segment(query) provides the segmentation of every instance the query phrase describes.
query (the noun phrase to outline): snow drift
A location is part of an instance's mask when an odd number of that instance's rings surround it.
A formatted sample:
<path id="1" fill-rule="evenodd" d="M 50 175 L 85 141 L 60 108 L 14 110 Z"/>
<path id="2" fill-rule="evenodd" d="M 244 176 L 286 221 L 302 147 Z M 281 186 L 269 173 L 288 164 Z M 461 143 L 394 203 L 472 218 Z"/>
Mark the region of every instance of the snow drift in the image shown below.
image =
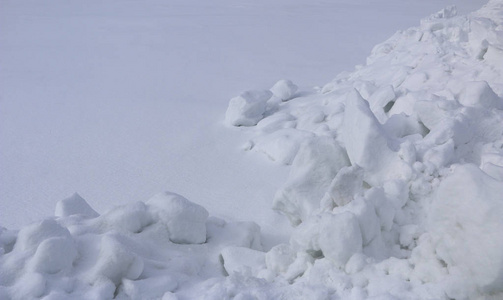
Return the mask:
<path id="1" fill-rule="evenodd" d="M 89 299 L 279 299 L 500 299 L 503 295 L 503 163 L 503 2 L 491 0 L 485 7 L 467 16 L 456 16 L 455 7 L 447 8 L 421 21 L 420 26 L 399 32 L 374 48 L 365 65 L 357 66 L 353 73 L 343 73 L 315 92 L 299 91 L 291 81 L 281 80 L 269 90 L 247 91 L 231 100 L 226 115 L 226 123 L 254 135 L 244 148 L 265 153 L 271 159 L 291 166 L 290 175 L 273 200 L 273 207 L 287 216 L 295 228 L 289 242 L 277 245 L 267 252 L 262 251 L 259 226 L 246 222 L 229 222 L 209 216 L 207 210 L 177 194 L 163 192 L 144 202 L 131 203 L 100 215 L 77 194 L 56 204 L 55 216 L 16 231 L 2 228 L 0 232 L 0 298 Z"/>

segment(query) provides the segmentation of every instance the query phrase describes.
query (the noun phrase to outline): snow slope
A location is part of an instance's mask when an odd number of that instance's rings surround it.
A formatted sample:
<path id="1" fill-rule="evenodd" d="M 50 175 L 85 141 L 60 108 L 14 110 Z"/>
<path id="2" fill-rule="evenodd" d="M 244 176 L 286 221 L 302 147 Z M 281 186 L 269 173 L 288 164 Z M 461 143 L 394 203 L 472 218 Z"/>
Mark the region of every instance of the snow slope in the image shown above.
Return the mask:
<path id="1" fill-rule="evenodd" d="M 274 197 L 273 206 L 287 216 L 294 227 L 288 242 L 264 250 L 259 227 L 254 222 L 231 222 L 211 216 L 205 208 L 173 193 L 161 193 L 144 202 L 132 202 L 100 215 L 78 194 L 57 202 L 55 216 L 16 230 L 2 229 L 0 233 L 0 298 L 88 299 L 93 298 L 137 299 L 141 298 L 186 299 L 501 299 L 503 291 L 503 223 L 500 217 L 503 212 L 503 34 L 503 2 L 493 0 L 480 10 L 467 16 L 456 16 L 454 7 L 447 8 L 421 21 L 420 26 L 401 31 L 374 48 L 365 65 L 357 66 L 354 72 L 343 73 L 315 92 L 301 88 L 296 91 L 292 82 L 280 81 L 272 89 L 243 92 L 231 100 L 226 116 L 229 126 L 244 125 L 232 130 L 249 138 L 244 147 L 290 166 L 290 175 Z"/>

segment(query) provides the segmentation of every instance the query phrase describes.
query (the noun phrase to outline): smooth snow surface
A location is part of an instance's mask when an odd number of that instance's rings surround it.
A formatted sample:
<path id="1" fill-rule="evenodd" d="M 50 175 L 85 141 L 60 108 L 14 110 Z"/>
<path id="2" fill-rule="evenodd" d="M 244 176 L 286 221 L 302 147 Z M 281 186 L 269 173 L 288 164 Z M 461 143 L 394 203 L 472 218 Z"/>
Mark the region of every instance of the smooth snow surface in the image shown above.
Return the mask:
<path id="1" fill-rule="evenodd" d="M 42 176 L 75 186 L 71 174 L 79 173 L 68 154 L 79 156 L 84 175 L 97 166 L 111 169 L 105 176 L 88 181 L 105 188 L 114 182 L 125 190 L 106 203 L 85 200 L 77 193 L 56 203 L 55 215 L 11 231 L 0 226 L 0 299 L 482 299 L 503 299 L 503 97 L 503 1 L 492 0 L 475 13 L 458 16 L 455 7 L 446 8 L 422 20 L 419 26 L 400 31 L 374 48 L 365 63 L 314 90 L 304 87 L 302 71 L 283 79 L 284 70 L 273 80 L 255 80 L 259 88 L 246 86 L 224 100 L 231 99 L 226 113 L 221 101 L 205 101 L 221 95 L 204 73 L 174 76 L 199 60 L 179 62 L 169 68 L 169 58 L 191 54 L 173 40 L 157 37 L 157 26 L 183 36 L 191 26 L 208 30 L 202 23 L 183 23 L 188 15 L 229 31 L 199 35 L 208 42 L 220 44 L 204 55 L 222 54 L 217 49 L 233 49 L 225 59 L 239 59 L 239 45 L 223 38 L 233 36 L 231 18 L 213 18 L 232 11 L 254 12 L 239 21 L 254 23 L 257 17 L 284 18 L 306 16 L 314 10 L 321 18 L 334 18 L 323 5 L 280 5 L 279 16 L 257 4 L 202 6 L 200 16 L 192 3 L 179 4 L 175 23 L 161 17 L 172 10 L 158 2 L 157 19 L 146 10 L 147 5 L 130 2 L 116 12 L 110 3 L 78 8 L 76 3 L 59 3 L 58 10 L 48 10 L 39 2 L 2 3 L 9 13 L 1 12 L 10 29 L 2 32 L 2 64 L 7 66 L 2 72 L 2 125 L 2 135 L 9 142 L 2 152 L 2 186 L 9 197 L 17 178 L 28 173 L 15 172 L 25 157 L 27 166 L 34 166 L 30 152 L 48 151 L 28 179 Z M 155 176 L 166 176 L 187 193 L 162 192 L 143 202 L 119 198 Z M 20 65 L 16 50 L 31 53 L 29 43 L 52 45 L 48 50 L 67 54 L 50 62 L 31 57 Z M 131 169 L 149 162 L 159 169 L 124 185 L 121 162 L 129 160 Z M 22 25 L 25 18 L 42 18 L 54 36 L 39 36 L 43 41 L 22 39 L 44 29 L 31 27 L 28 35 Z M 163 111 L 163 96 L 174 89 L 183 105 Z M 8 200 L 2 200 L 2 217 L 23 218 L 23 214 Z M 94 32 L 111 30 L 120 43 L 111 43 Z M 244 36 L 252 52 L 268 45 Z M 243 78 L 229 78 L 220 73 L 225 66 L 213 70 L 230 80 L 227 89 L 234 89 Z M 398 4 L 391 1 L 381 5 L 338 4 L 368 9 Z M 156 52 L 160 43 L 170 50 L 147 58 L 135 54 Z M 13 133 L 8 129 L 34 130 L 33 140 L 18 139 L 28 131 Z M 89 34 L 75 37 L 62 24 L 77 26 L 74 32 Z M 139 22 L 135 26 L 124 26 L 122 16 Z M 47 72 L 27 72 L 33 63 Z M 116 129 L 98 134 L 107 124 L 116 124 Z M 94 203 L 102 207 L 124 203 L 104 213 Z M 25 75 L 34 86 L 20 87 Z M 245 73 L 259 67 L 246 61 Z M 123 43 L 131 48 L 125 52 L 113 47 Z M 194 47 L 201 47 L 196 40 L 182 37 Z M 145 130 L 163 124 L 148 137 Z M 72 137 L 76 144 L 57 144 Z M 248 154 L 234 146 L 240 140 Z M 61 33 L 69 43 L 57 44 Z M 179 161 L 161 163 L 160 156 Z M 268 209 L 271 205 L 287 218 Z M 141 70 L 152 76 L 143 80 Z M 112 12 L 121 18 L 107 19 Z M 207 71 L 214 62 L 205 61 Z M 293 226 L 286 230 L 286 218 Z M 283 64 L 276 61 L 271 70 Z M 125 106 L 116 105 L 121 98 Z M 133 156 L 127 152 L 141 150 Z"/>

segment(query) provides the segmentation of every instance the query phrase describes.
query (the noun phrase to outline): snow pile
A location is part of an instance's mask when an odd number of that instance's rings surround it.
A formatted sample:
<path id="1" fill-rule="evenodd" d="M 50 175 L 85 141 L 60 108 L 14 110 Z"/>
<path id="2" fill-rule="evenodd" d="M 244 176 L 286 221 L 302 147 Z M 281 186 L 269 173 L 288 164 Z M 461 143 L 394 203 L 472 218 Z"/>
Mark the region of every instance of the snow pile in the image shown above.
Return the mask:
<path id="1" fill-rule="evenodd" d="M 503 2 L 493 0 L 479 11 L 467 16 L 457 16 L 454 8 L 445 9 L 422 21 L 419 27 L 400 32 L 375 47 L 365 66 L 358 66 L 354 72 L 341 74 L 315 93 L 301 91 L 289 80 L 281 80 L 269 90 L 245 92 L 231 100 L 226 115 L 226 122 L 254 135 L 244 148 L 265 153 L 271 159 L 291 166 L 291 173 L 273 200 L 273 207 L 286 215 L 295 227 L 289 243 L 279 244 L 265 253 L 261 245 L 260 229 L 255 223 L 226 221 L 209 216 L 206 209 L 174 193 L 161 193 L 145 202 L 135 202 L 100 215 L 77 194 L 56 204 L 55 216 L 16 231 L 0 228 L 0 299 L 340 299 L 501 299 L 503 295 L 503 104 Z"/>
<path id="2" fill-rule="evenodd" d="M 58 203 L 56 210 L 57 217 L 44 220 L 26 227 L 17 232 L 4 229 L 0 232 L 0 299 L 29 299 L 33 298 L 56 299 L 177 299 L 172 292 L 195 281 L 224 275 L 225 271 L 219 261 L 220 252 L 225 253 L 226 259 L 241 247 L 250 251 L 261 250 L 259 229 L 256 224 L 243 222 L 226 223 L 222 220 L 208 217 L 208 212 L 202 207 L 174 193 L 160 193 L 146 202 L 139 202 L 117 208 L 100 216 L 77 194 Z"/>
<path id="3" fill-rule="evenodd" d="M 285 214 L 296 227 L 289 243 L 276 246 L 266 256 L 266 269 L 259 274 L 273 284 L 288 283 L 292 291 L 321 284 L 326 293 L 353 299 L 473 299 L 479 297 L 503 298 L 503 221 L 500 217 L 503 210 L 503 2 L 491 0 L 484 8 L 467 16 L 457 16 L 454 6 L 447 8 L 423 20 L 420 26 L 400 32 L 374 48 L 365 66 L 358 66 L 354 72 L 341 74 L 316 93 L 306 93 L 287 102 L 268 101 L 262 119 L 250 130 L 255 134 L 245 148 L 265 153 L 269 158 L 291 166 L 291 174 L 273 201 L 273 207 Z"/>

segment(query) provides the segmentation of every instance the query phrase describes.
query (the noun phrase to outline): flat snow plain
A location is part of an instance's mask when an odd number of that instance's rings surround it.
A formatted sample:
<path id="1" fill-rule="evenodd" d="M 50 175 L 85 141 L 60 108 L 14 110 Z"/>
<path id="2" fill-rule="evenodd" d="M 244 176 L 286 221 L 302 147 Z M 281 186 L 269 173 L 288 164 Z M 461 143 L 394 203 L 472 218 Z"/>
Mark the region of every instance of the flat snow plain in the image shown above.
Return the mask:
<path id="1" fill-rule="evenodd" d="M 450 7 L 422 21 L 420 26 L 400 32 L 375 48 L 368 60 L 351 73 L 341 73 L 332 82 L 314 90 L 312 86 L 363 60 L 369 48 L 399 26 L 406 28 L 415 14 L 426 15 L 445 3 L 402 3 L 390 1 L 371 3 L 218 3 L 214 4 L 110 2 L 105 4 L 3 2 L 1 41 L 2 125 L 2 225 L 12 228 L 41 219 L 56 205 L 56 216 L 17 230 L 1 230 L 1 296 L 7 298 L 64 298 L 263 299 L 291 298 L 396 299 L 500 298 L 502 279 L 501 203 L 502 185 L 501 135 L 502 5 L 499 0 L 469 17 L 458 17 Z M 296 227 L 292 230 L 283 217 L 269 209 L 271 201 Z M 153 194 L 164 189 L 180 193 L 209 210 L 172 193 Z M 482 4 L 458 3 L 462 13 Z M 283 81 L 266 91 L 278 79 L 288 77 L 300 86 Z M 78 190 L 93 208 L 77 194 L 64 198 Z M 224 118 L 227 100 L 234 97 Z M 263 152 L 276 163 L 262 159 Z M 229 125 L 253 126 L 231 129 Z M 263 88 L 242 93 L 246 88 Z M 115 203 L 123 206 L 110 210 Z"/>

